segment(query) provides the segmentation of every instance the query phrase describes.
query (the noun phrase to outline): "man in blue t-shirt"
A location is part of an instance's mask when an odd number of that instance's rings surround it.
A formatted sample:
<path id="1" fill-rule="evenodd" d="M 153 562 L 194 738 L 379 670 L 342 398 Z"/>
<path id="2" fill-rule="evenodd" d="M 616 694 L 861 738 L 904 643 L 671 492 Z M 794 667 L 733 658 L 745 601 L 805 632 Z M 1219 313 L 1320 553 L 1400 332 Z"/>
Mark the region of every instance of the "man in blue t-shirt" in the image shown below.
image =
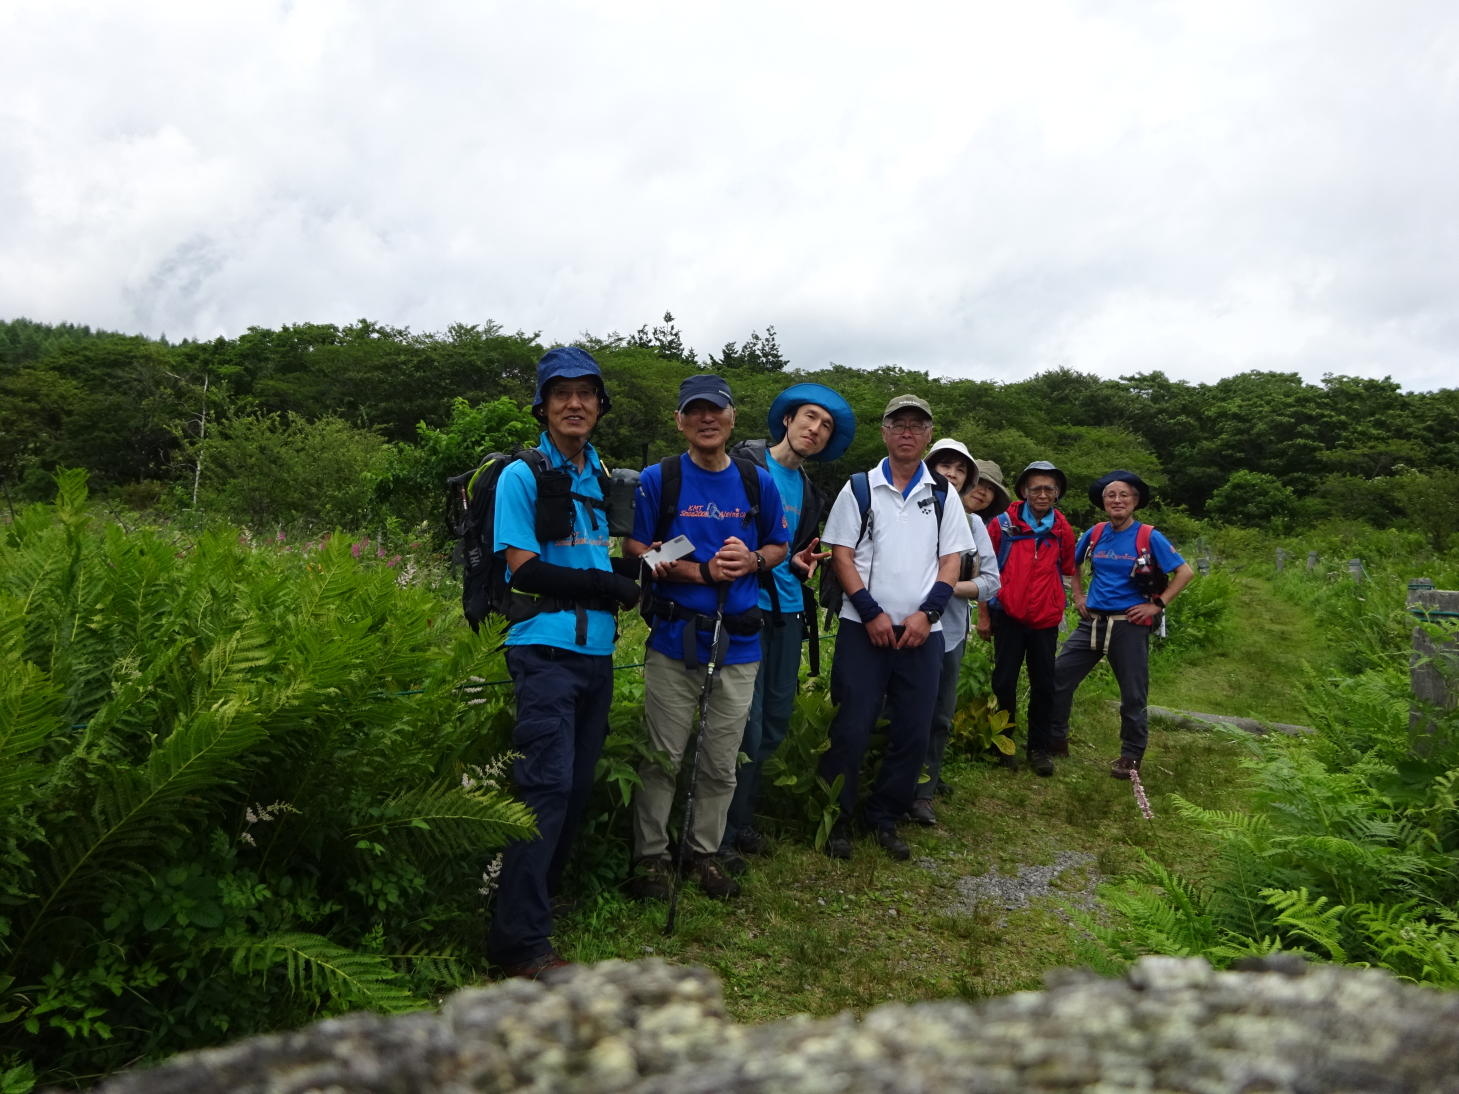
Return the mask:
<path id="1" fill-rule="evenodd" d="M 536 818 L 537 837 L 511 844 L 505 851 L 487 947 L 490 959 L 508 976 L 532 978 L 566 963 L 551 946 L 552 901 L 591 787 L 594 770 L 608 727 L 617 609 L 637 602 L 638 589 L 632 578 L 614 572 L 609 557 L 609 530 L 600 479 L 602 465 L 588 438 L 609 401 L 597 362 L 579 347 L 553 348 L 539 360 L 532 414 L 545 426 L 537 444 L 549 464 L 542 476 L 566 477 L 567 491 L 554 492 L 540 505 L 537 473 L 522 459 L 502 471 L 496 487 L 493 552 L 505 556 L 515 617 L 528 616 L 508 629 L 506 660 L 515 688 L 517 715 L 512 748 L 521 755 L 513 767 L 513 784 Z"/>
<path id="2" fill-rule="evenodd" d="M 748 758 L 736 771 L 736 785 L 719 851 L 722 866 L 733 875 L 748 868 L 743 855 L 765 853 L 769 843 L 752 821 L 763 767 L 786 737 L 799 684 L 801 649 L 807 626 L 815 627 L 815 604 L 805 596 L 805 584 L 831 552 L 818 552 L 818 528 L 828 505 L 803 468 L 807 461 L 826 462 L 841 457 L 854 439 L 856 424 L 853 409 L 839 393 L 819 383 L 798 383 L 782 391 L 772 403 L 768 414 L 769 440 L 749 440 L 736 445 L 730 454 L 750 459 L 768 470 L 779 492 L 790 532 L 790 555 L 761 580 L 759 606 L 766 619 L 760 636 L 761 660 L 740 751 Z"/>
<path id="3" fill-rule="evenodd" d="M 788 532 L 778 492 L 768 472 L 732 459 L 725 450 L 736 418 L 729 385 L 719 376 L 696 373 L 680 385 L 676 424 L 688 443 L 688 451 L 643 471 L 636 498 L 633 535 L 624 542 L 625 556 L 639 557 L 656 545 L 683 534 L 694 546 L 691 555 L 655 567 L 650 638 L 645 659 L 645 719 L 652 747 L 668 757 L 668 768 L 651 759 L 639 767 L 641 785 L 634 799 L 634 873 L 629 890 L 640 899 L 666 899 L 670 891 L 669 821 L 679 765 L 694 733 L 700 692 L 704 684 L 716 614 L 723 613 L 722 643 L 702 735 L 697 745 L 695 804 L 687 842 L 690 858 L 680 865 L 707 894 L 721 899 L 738 894 L 739 886 L 715 860 L 735 784 L 735 763 L 760 659 L 758 579 L 785 558 Z M 665 496 L 671 503 L 666 526 L 660 526 Z"/>
<path id="4" fill-rule="evenodd" d="M 1134 512 L 1150 502 L 1150 487 L 1133 472 L 1116 469 L 1089 486 L 1090 502 L 1107 513 L 1108 520 L 1083 533 L 1074 550 L 1076 566 L 1089 556 L 1093 572 L 1086 597 L 1074 585 L 1074 600 L 1082 621 L 1063 646 L 1055 662 L 1055 683 L 1049 737 L 1066 751 L 1074 690 L 1106 653 L 1121 692 L 1121 755 L 1111 763 L 1111 776 L 1128 780 L 1139 767 L 1148 742 L 1148 650 L 1150 633 L 1164 611 L 1193 578 L 1193 571 L 1159 530 L 1148 529 L 1147 558 L 1141 555 L 1142 523 L 1134 519 Z M 1170 575 L 1162 592 L 1149 591 L 1154 575 Z"/>

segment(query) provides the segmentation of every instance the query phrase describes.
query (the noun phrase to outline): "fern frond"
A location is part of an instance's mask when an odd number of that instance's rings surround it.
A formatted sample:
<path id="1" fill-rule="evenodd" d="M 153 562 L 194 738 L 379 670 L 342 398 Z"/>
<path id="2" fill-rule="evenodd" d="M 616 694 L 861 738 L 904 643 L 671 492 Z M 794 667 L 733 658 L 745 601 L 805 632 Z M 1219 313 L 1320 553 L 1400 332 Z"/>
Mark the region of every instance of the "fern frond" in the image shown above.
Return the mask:
<path id="1" fill-rule="evenodd" d="M 178 728 L 156 747 L 141 770 L 114 772 L 110 780 L 97 786 L 90 817 L 81 818 L 54 833 L 49 855 L 37 858 L 37 871 L 43 881 L 41 896 L 29 918 L 19 950 L 72 891 L 111 872 L 151 860 L 161 849 L 163 835 L 185 829 L 188 821 L 211 807 L 210 795 L 234 775 L 236 758 L 258 740 L 262 731 L 243 699 L 236 699 L 204 713 Z"/>
<path id="2" fill-rule="evenodd" d="M 400 791 L 379 807 L 378 816 L 351 830 L 351 839 L 379 839 L 386 836 L 404 834 L 443 855 L 477 855 L 498 849 L 507 843 L 536 836 L 535 819 L 530 809 L 503 791 L 483 787 L 467 790 L 461 784 L 437 783 Z"/>
<path id="3" fill-rule="evenodd" d="M 1310 940 L 1322 948 L 1333 962 L 1345 964 L 1348 960 L 1348 953 L 1341 940 L 1343 917 L 1347 909 L 1342 905 L 1328 906 L 1328 898 L 1321 896 L 1311 897 L 1307 889 L 1292 890 L 1263 889 L 1260 894 L 1277 912 L 1277 922 L 1291 933 Z"/>
<path id="4" fill-rule="evenodd" d="M 408 990 L 401 977 L 386 958 L 347 949 L 322 936 L 303 932 L 284 932 L 264 938 L 217 943 L 214 947 L 228 951 L 234 971 L 243 975 L 262 976 L 281 970 L 292 992 L 310 996 L 321 1006 L 332 1000 L 334 1011 L 361 1007 L 387 1014 L 405 1013 L 427 1005 Z"/>

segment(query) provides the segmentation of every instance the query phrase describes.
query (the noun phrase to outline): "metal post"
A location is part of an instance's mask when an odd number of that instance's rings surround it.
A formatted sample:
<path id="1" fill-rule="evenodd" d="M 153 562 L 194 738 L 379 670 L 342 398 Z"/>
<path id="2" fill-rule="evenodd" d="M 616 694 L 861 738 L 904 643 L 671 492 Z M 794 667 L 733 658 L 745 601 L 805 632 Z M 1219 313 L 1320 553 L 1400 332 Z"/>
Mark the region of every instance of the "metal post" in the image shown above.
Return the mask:
<path id="1" fill-rule="evenodd" d="M 1410 714 L 1411 746 L 1416 753 L 1423 754 L 1431 748 L 1435 729 L 1434 711 L 1453 710 L 1456 705 L 1456 685 L 1459 681 L 1459 591 L 1434 589 L 1431 580 L 1420 578 L 1410 581 L 1407 601 L 1410 612 L 1421 622 L 1413 631 L 1410 675 L 1413 703 Z M 1442 626 L 1446 634 L 1435 636 L 1426 624 Z"/>

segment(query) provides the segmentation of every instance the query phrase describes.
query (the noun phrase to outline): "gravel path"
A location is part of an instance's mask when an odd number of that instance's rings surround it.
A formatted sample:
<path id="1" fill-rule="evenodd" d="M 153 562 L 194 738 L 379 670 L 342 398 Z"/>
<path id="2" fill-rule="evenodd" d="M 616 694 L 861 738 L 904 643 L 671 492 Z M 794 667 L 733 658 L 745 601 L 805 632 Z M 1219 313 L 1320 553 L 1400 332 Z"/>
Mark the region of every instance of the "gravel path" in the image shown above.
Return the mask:
<path id="1" fill-rule="evenodd" d="M 1085 910 L 1095 906 L 1095 890 L 1102 878 L 1097 871 L 1090 868 L 1081 889 L 1052 888 L 1052 882 L 1067 870 L 1093 866 L 1096 857 L 1088 853 L 1065 851 L 1057 854 L 1052 865 L 1020 866 L 1015 875 L 1010 876 L 994 870 L 980 876 L 964 876 L 956 879 L 957 898 L 947 911 L 952 915 L 970 915 L 984 904 L 1009 910 L 1024 908 L 1034 902 L 1053 897 L 1069 900 Z M 939 873 L 939 864 L 930 859 L 921 859 L 919 865 Z"/>

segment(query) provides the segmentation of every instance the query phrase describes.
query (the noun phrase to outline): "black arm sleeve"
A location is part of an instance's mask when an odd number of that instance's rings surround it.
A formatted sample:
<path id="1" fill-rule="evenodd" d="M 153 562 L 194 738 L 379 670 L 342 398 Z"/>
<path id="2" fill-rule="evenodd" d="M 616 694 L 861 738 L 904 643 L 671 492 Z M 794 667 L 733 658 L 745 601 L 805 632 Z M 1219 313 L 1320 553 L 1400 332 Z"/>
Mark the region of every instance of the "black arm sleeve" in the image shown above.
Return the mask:
<path id="1" fill-rule="evenodd" d="M 632 580 L 611 571 L 566 567 L 544 562 L 540 557 L 533 557 L 512 573 L 511 584 L 519 591 L 571 599 L 606 598 L 632 605 L 638 599 L 638 588 Z"/>

